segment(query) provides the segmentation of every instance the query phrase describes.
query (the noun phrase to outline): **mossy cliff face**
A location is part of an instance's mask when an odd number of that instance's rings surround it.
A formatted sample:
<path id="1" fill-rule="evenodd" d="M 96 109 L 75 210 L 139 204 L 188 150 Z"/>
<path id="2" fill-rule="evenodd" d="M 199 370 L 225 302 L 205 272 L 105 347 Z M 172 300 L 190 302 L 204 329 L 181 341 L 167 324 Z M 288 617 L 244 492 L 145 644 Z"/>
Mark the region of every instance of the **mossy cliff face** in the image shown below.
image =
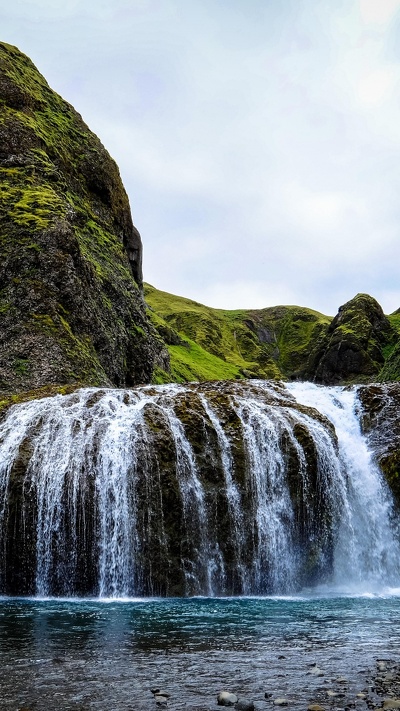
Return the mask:
<path id="1" fill-rule="evenodd" d="M 129 203 L 116 165 L 98 139 L 87 127 L 78 113 L 51 89 L 29 59 L 14 47 L 0 43 L 0 333 L 2 345 L 0 352 L 0 392 L 17 392 L 55 383 L 74 383 L 127 385 L 150 381 L 155 366 L 168 370 L 168 356 L 156 332 L 148 320 L 142 296 L 142 248 L 140 235 L 132 223 Z"/>
<path id="2" fill-rule="evenodd" d="M 314 350 L 310 358 L 307 374 L 318 383 L 329 384 L 364 382 L 376 380 L 385 360 L 384 352 L 386 347 L 396 340 L 396 333 L 376 300 L 365 294 L 359 294 L 341 307 L 337 315 L 330 324 L 322 341 Z"/>

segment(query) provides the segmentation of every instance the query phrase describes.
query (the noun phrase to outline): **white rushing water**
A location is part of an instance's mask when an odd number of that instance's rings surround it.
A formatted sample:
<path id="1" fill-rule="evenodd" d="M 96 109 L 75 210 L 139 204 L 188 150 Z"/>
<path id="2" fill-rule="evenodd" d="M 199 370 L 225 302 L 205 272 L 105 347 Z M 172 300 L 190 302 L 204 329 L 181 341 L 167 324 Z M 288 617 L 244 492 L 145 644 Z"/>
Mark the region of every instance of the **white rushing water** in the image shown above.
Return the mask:
<path id="1" fill-rule="evenodd" d="M 202 595 L 291 593 L 309 582 L 343 590 L 364 590 L 399 585 L 399 546 L 392 524 L 392 501 L 360 430 L 356 389 L 322 388 L 306 383 L 289 384 L 286 390 L 261 381 L 253 384 L 231 384 L 214 391 L 210 386 L 150 386 L 133 390 L 84 389 L 68 396 L 58 396 L 14 406 L 0 426 L 0 592 L 16 589 L 12 579 L 25 580 L 23 570 L 34 569 L 34 583 L 22 591 L 41 595 L 86 593 L 110 598 L 154 593 Z M 311 411 L 294 406 L 292 397 L 326 416 L 332 425 Z"/>
<path id="2" fill-rule="evenodd" d="M 356 388 L 326 387 L 303 383 L 290 384 L 288 388 L 300 403 L 313 407 L 323 414 L 334 424 L 338 440 L 341 476 L 337 477 L 334 483 L 338 488 L 336 499 L 338 503 L 336 527 L 337 531 L 334 552 L 333 586 L 342 590 L 353 590 L 360 591 L 364 589 L 378 590 L 385 586 L 398 586 L 400 575 L 400 553 L 399 542 L 391 523 L 393 504 L 389 490 L 368 448 L 366 439 L 361 430 L 359 416 L 360 405 L 357 400 Z"/>

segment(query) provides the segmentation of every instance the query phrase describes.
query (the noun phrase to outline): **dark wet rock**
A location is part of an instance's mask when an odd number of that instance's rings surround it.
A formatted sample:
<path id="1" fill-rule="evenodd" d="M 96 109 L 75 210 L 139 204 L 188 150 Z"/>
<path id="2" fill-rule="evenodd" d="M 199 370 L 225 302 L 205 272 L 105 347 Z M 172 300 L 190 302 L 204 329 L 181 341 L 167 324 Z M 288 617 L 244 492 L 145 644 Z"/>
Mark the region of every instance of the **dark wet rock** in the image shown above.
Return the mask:
<path id="1" fill-rule="evenodd" d="M 250 700 L 244 699 L 239 699 L 239 700 L 235 705 L 235 709 L 238 711 L 254 711 L 254 702 Z"/>
<path id="2" fill-rule="evenodd" d="M 400 507 L 400 419 L 398 415 L 400 408 L 400 383 L 388 383 L 384 384 L 373 384 L 366 386 L 359 386 L 358 395 L 362 407 L 361 420 L 362 428 L 368 439 L 368 443 L 385 476 L 387 482 L 393 493 L 396 503 Z M 378 660 L 377 665 L 378 672 L 384 672 L 387 668 L 388 662 L 384 660 Z"/>
<path id="3" fill-rule="evenodd" d="M 233 693 L 226 691 L 220 691 L 217 697 L 217 704 L 220 706 L 234 706 L 238 701 L 238 697 Z"/>

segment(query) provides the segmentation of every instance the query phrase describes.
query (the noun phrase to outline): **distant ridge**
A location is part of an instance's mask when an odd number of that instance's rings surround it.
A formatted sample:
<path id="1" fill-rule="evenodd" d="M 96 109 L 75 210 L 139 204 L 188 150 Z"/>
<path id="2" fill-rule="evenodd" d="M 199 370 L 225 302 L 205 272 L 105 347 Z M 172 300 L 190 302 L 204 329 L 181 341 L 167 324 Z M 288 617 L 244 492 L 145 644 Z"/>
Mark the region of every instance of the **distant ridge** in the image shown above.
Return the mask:
<path id="1" fill-rule="evenodd" d="M 258 378 L 310 380 L 322 384 L 347 384 L 400 379 L 400 348 L 399 344 L 400 314 L 396 312 L 387 318 L 376 300 L 366 294 L 359 294 L 341 307 L 336 317 L 332 318 L 310 309 L 297 306 L 278 306 L 257 310 L 237 310 L 233 311 L 210 308 L 185 298 L 172 295 L 145 284 L 145 298 L 151 309 L 151 317 L 156 328 L 168 346 L 171 362 L 171 374 L 176 381 L 242 378 Z M 172 376 L 165 374 L 166 381 Z"/>

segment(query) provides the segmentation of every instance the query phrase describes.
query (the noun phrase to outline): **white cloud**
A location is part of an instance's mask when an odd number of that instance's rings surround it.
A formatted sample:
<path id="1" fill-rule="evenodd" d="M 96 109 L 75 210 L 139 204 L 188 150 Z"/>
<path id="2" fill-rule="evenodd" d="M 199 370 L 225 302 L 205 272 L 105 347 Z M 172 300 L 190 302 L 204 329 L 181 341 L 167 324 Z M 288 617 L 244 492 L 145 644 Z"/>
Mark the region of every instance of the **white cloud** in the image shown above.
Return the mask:
<path id="1" fill-rule="evenodd" d="M 357 97 L 360 102 L 367 107 L 371 107 L 378 106 L 391 97 L 394 89 L 399 81 L 399 72 L 398 68 L 381 68 L 368 73 L 362 76 L 357 87 Z"/>
<path id="2" fill-rule="evenodd" d="M 395 15 L 400 9 L 400 0 L 359 0 L 360 11 L 362 19 L 367 25 L 384 25 L 391 21 Z"/>

